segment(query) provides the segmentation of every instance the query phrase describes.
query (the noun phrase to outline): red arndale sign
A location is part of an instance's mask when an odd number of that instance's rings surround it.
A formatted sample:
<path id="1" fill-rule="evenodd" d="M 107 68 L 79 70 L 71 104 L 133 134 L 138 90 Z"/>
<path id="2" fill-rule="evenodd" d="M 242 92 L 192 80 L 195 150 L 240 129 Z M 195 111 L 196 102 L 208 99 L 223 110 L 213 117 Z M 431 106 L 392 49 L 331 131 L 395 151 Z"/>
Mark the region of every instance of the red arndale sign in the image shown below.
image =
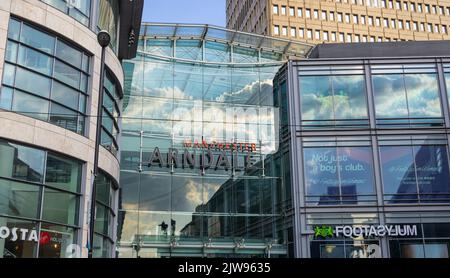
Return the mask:
<path id="1" fill-rule="evenodd" d="M 158 147 L 155 147 L 148 162 L 147 166 L 152 167 L 156 166 L 165 167 L 199 168 L 203 170 L 211 169 L 216 170 L 222 169 L 227 171 L 232 169 L 237 171 L 241 171 L 253 168 L 257 160 L 257 147 L 255 143 L 238 143 L 208 142 L 204 140 L 202 142 L 194 141 L 183 141 L 184 150 L 181 151 L 176 148 L 169 148 L 167 153 L 162 153 Z"/>

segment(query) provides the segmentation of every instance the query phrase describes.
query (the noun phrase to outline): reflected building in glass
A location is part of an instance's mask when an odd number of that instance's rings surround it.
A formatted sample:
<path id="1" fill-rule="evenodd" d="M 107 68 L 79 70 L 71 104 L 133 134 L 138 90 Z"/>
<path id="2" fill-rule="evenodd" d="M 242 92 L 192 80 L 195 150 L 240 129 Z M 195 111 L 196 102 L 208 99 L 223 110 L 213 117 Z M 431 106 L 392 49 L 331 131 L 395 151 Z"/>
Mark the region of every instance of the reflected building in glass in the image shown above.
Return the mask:
<path id="1" fill-rule="evenodd" d="M 280 125 L 280 149 L 288 149 L 290 153 L 290 172 L 293 206 L 292 214 L 294 242 L 292 252 L 295 257 L 309 258 L 400 257 L 417 257 L 424 258 L 449 257 L 450 235 L 450 210 L 449 131 L 450 125 L 449 106 L 450 62 L 449 41 L 434 42 L 418 42 L 355 44 L 329 44 L 316 46 L 305 60 L 290 61 L 277 75 L 274 81 L 274 98 L 279 99 Z M 408 235 L 402 225 L 410 225 L 416 232 Z M 338 233 L 342 228 L 345 233 Z"/>
<path id="2" fill-rule="evenodd" d="M 153 24 L 143 23 L 137 57 L 124 62 L 125 76 L 125 92 L 123 104 L 121 146 L 121 186 L 118 235 L 119 257 L 173 257 L 177 256 L 228 257 L 286 257 L 289 240 L 288 229 L 291 222 L 284 216 L 291 206 L 290 183 L 283 177 L 281 169 L 288 166 L 287 150 L 279 149 L 279 109 L 273 94 L 273 77 L 289 57 L 303 58 L 312 49 L 309 45 L 227 30 L 222 28 L 203 25 Z"/>

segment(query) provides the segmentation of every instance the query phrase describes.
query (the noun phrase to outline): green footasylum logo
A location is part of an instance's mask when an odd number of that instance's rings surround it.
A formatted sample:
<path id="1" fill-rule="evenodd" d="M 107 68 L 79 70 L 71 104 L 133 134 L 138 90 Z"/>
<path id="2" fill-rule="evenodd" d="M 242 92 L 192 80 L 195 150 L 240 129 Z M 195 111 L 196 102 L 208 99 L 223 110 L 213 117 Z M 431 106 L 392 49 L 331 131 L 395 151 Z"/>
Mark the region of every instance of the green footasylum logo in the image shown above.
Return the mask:
<path id="1" fill-rule="evenodd" d="M 321 237 L 325 238 L 329 237 L 333 237 L 334 233 L 334 230 L 332 226 L 315 226 L 314 229 L 315 237 Z"/>

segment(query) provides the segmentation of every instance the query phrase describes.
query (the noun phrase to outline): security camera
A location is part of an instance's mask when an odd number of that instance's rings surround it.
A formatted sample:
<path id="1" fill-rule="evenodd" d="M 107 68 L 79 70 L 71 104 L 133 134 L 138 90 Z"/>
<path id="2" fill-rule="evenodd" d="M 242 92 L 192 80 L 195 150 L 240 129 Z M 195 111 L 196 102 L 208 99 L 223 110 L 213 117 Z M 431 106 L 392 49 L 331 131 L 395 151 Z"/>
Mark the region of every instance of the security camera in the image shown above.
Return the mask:
<path id="1" fill-rule="evenodd" d="M 111 40 L 111 37 L 109 33 L 105 30 L 101 30 L 97 35 L 97 40 L 101 47 L 105 47 L 109 45 Z"/>

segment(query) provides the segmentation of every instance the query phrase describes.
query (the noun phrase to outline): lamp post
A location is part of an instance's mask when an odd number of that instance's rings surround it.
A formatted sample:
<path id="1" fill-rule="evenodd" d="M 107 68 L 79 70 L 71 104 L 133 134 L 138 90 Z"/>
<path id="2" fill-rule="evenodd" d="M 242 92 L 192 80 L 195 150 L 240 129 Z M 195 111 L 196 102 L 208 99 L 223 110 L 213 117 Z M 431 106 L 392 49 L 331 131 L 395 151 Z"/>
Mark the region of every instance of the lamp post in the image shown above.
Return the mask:
<path id="1" fill-rule="evenodd" d="M 96 183 L 95 181 L 98 175 L 98 167 L 99 149 L 100 143 L 102 118 L 103 102 L 103 89 L 104 85 L 105 65 L 105 54 L 106 48 L 110 43 L 111 38 L 108 32 L 102 29 L 97 36 L 97 40 L 99 44 L 102 48 L 101 57 L 100 80 L 97 110 L 96 133 L 93 171 L 91 203 L 90 212 L 89 235 L 89 248 L 88 257 L 91 258 L 93 257 L 93 248 L 95 219 L 96 205 Z"/>

